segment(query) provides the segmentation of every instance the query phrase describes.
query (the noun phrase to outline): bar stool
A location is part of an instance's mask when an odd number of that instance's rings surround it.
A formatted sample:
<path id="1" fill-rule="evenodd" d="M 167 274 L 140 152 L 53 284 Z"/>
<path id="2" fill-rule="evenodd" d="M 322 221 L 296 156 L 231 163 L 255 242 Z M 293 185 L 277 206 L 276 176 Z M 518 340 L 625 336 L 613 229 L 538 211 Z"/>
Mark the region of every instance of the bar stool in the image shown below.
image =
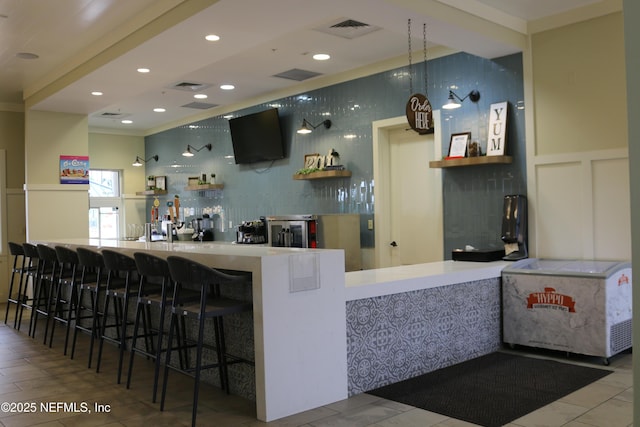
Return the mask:
<path id="1" fill-rule="evenodd" d="M 27 263 L 28 259 L 25 255 L 22 245 L 14 242 L 8 242 L 10 253 L 13 257 L 13 262 L 6 309 L 4 323 L 7 324 L 9 312 L 11 304 L 15 304 L 14 329 L 16 329 L 20 304 L 23 299 L 23 284 L 25 280 L 26 272 L 31 266 Z M 18 280 L 16 292 L 16 296 L 13 298 L 16 275 L 18 276 Z"/>
<path id="2" fill-rule="evenodd" d="M 167 351 L 163 344 L 163 338 L 166 333 L 164 323 L 167 304 L 170 300 L 171 280 L 168 264 L 166 260 L 144 252 L 135 252 L 134 257 L 140 278 L 136 307 L 136 311 L 126 387 L 130 389 L 135 354 L 139 353 L 155 360 L 152 402 L 156 401 L 162 352 Z M 145 350 L 137 347 L 138 334 L 141 316 L 143 320 L 145 315 L 149 326 L 149 332 L 144 335 L 145 341 Z M 150 310 L 152 306 L 156 308 L 158 313 L 157 328 L 154 332 L 152 328 L 153 323 L 151 319 Z M 183 358 L 181 353 L 180 362 L 183 367 Z M 148 338 L 152 339 L 150 344 Z"/>
<path id="3" fill-rule="evenodd" d="M 102 319 L 96 373 L 100 370 L 104 340 L 117 344 L 119 348 L 119 355 L 117 375 L 117 383 L 120 385 L 124 353 L 126 346 L 126 341 L 132 337 L 127 336 L 127 327 L 133 323 L 128 321 L 128 310 L 130 299 L 137 294 L 137 266 L 134 258 L 114 250 L 102 249 L 105 267 L 108 273 Z M 106 334 L 107 329 L 115 329 L 115 337 Z M 113 301 L 113 315 L 109 314 L 109 303 Z M 108 323 L 108 317 L 113 318 L 113 323 Z M 148 330 L 144 320 L 145 336 Z"/>
<path id="4" fill-rule="evenodd" d="M 34 298 L 30 330 L 30 335 L 35 339 L 38 317 L 41 315 L 49 319 L 51 312 L 51 300 L 54 285 L 58 279 L 59 271 L 59 264 L 55 250 L 47 245 L 40 244 L 36 245 L 39 256 L 39 275 L 36 287 L 36 295 Z M 42 342 L 46 344 L 47 334 L 47 329 Z"/>
<path id="5" fill-rule="evenodd" d="M 73 318 L 76 311 L 77 297 L 77 287 L 79 280 L 79 276 L 77 273 L 79 262 L 78 256 L 75 250 L 62 246 L 55 246 L 56 255 L 59 262 L 59 273 L 57 282 L 54 284 L 53 293 L 51 299 L 51 315 L 47 320 L 46 334 L 48 330 L 49 321 L 51 320 L 51 330 L 49 335 L 49 347 L 52 347 L 56 323 L 61 323 L 66 326 L 65 331 L 64 355 L 67 354 L 69 335 Z"/>
<path id="6" fill-rule="evenodd" d="M 30 267 L 26 272 L 27 277 L 25 279 L 23 297 L 20 303 L 20 311 L 18 317 L 17 329 L 20 330 L 25 307 L 33 313 L 33 309 L 35 304 L 35 299 L 38 282 L 39 283 L 41 263 L 36 246 L 30 243 L 24 243 L 23 246 L 24 255 L 28 260 L 28 264 Z M 31 297 L 29 297 L 29 285 L 31 285 Z M 30 321 L 29 332 L 29 336 L 31 333 L 31 323 Z"/>
<path id="7" fill-rule="evenodd" d="M 100 298 L 104 291 L 106 284 L 106 271 L 102 254 L 94 250 L 81 247 L 77 247 L 77 252 L 79 265 L 81 269 L 81 276 L 78 291 L 71 354 L 70 358 L 74 359 L 78 332 L 82 332 L 88 334 L 90 338 L 88 362 L 88 368 L 91 368 L 93 354 L 94 344 L 101 330 L 101 317 L 102 313 L 99 309 L 100 305 Z M 91 322 L 84 322 L 89 319 Z"/>
<path id="8" fill-rule="evenodd" d="M 252 364 L 252 362 L 226 354 L 223 317 L 232 314 L 252 310 L 252 303 L 223 297 L 220 294 L 220 284 L 246 285 L 246 277 L 230 275 L 185 258 L 170 255 L 167 259 L 172 280 L 174 281 L 174 294 L 171 307 L 171 317 L 169 329 L 169 345 L 167 350 L 160 409 L 164 409 L 168 379 L 169 368 L 181 370 L 170 366 L 174 328 L 177 328 L 177 320 L 179 316 L 190 318 L 196 320 L 198 324 L 196 363 L 194 368 L 189 368 L 181 371 L 193 375 L 195 380 L 193 394 L 192 427 L 196 424 L 200 376 L 203 369 L 218 368 L 221 386 L 229 394 L 229 385 L 227 368 L 229 364 L 242 362 Z M 204 347 L 212 347 L 204 344 L 204 328 L 206 319 L 213 319 L 215 344 L 213 347 L 217 355 L 217 363 L 202 366 L 202 353 Z M 193 299 L 193 291 L 199 292 L 200 298 Z"/>

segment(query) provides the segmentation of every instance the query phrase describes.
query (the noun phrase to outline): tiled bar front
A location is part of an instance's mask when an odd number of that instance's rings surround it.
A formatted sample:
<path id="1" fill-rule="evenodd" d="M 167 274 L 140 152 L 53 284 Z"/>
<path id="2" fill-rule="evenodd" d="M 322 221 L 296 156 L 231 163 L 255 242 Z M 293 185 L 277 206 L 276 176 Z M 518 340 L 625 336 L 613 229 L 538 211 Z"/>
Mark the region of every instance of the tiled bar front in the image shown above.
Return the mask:
<path id="1" fill-rule="evenodd" d="M 500 346 L 501 307 L 500 302 L 500 277 L 350 301 L 346 302 L 347 322 L 347 348 L 348 382 L 350 396 L 413 377 L 496 351 Z"/>

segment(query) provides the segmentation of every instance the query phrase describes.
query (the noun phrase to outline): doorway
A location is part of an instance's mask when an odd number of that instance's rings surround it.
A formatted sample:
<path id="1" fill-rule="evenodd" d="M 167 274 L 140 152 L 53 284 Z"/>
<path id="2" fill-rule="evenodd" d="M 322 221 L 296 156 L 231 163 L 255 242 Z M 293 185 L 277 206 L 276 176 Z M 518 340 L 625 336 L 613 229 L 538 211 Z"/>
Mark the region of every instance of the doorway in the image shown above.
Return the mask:
<path id="1" fill-rule="evenodd" d="M 122 171 L 118 170 L 107 170 L 91 169 L 89 174 L 90 178 L 89 189 L 89 237 L 97 239 L 111 239 L 118 240 L 120 236 L 119 214 L 121 205 L 121 179 Z"/>
<path id="2" fill-rule="evenodd" d="M 375 246 L 375 268 L 443 261 L 442 181 L 441 170 L 429 168 L 429 161 L 441 159 L 440 115 L 438 110 L 434 112 L 435 133 L 428 135 L 420 135 L 410 129 L 404 116 L 373 122 L 373 145 L 375 215 L 376 223 Z"/>

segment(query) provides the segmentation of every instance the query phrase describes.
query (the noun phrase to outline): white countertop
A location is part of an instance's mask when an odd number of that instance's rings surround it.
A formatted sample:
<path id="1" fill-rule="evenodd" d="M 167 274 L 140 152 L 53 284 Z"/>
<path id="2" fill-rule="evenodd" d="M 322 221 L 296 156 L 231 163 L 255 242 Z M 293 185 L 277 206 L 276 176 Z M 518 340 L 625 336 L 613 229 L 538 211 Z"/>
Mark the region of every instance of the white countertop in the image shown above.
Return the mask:
<path id="1" fill-rule="evenodd" d="M 429 263 L 347 272 L 345 281 L 347 301 L 405 292 L 479 280 L 500 277 L 502 269 L 512 264 L 507 261 L 481 262 L 447 261 Z"/>
<path id="2" fill-rule="evenodd" d="M 329 249 L 313 249 L 273 247 L 266 245 L 235 244 L 231 242 L 214 241 L 200 242 L 179 241 L 171 243 L 164 241 L 147 242 L 135 241 L 99 239 L 47 239 L 49 240 L 35 243 L 45 243 L 51 245 L 87 246 L 97 248 L 118 248 L 130 253 L 140 250 L 148 251 L 162 257 L 170 255 L 187 256 L 196 261 L 204 263 L 211 267 L 242 271 L 255 271 L 260 268 L 260 261 L 265 258 L 280 257 L 285 259 L 292 255 L 315 253 L 322 251 L 337 251 Z"/>

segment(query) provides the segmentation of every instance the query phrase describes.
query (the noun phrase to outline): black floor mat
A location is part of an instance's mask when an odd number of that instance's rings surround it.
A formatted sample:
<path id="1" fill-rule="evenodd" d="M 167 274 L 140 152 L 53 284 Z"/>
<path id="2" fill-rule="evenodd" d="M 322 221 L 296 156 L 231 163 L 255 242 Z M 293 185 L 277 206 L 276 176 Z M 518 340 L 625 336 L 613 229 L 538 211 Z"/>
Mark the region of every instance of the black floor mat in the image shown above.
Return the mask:
<path id="1" fill-rule="evenodd" d="M 508 423 L 575 391 L 611 373 L 613 371 L 575 365 L 556 361 L 497 352 L 400 382 L 369 391 L 370 394 L 487 427 L 498 427 Z"/>

